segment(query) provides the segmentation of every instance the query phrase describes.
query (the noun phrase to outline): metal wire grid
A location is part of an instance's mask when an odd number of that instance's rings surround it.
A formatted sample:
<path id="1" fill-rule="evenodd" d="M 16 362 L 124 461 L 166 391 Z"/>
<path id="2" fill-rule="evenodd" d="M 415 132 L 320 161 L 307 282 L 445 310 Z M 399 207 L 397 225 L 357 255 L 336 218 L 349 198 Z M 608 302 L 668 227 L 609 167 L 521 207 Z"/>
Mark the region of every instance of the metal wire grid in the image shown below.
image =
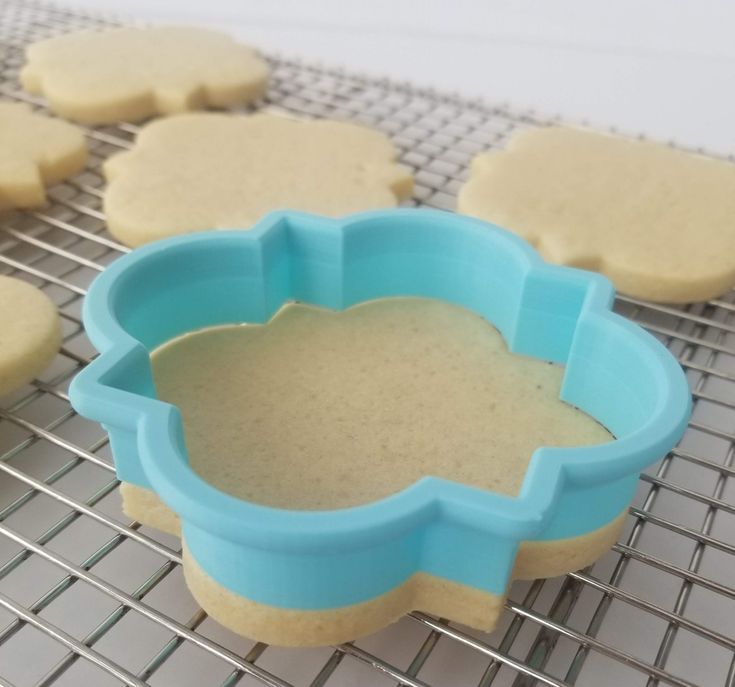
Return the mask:
<path id="1" fill-rule="evenodd" d="M 85 173 L 50 190 L 51 202 L 37 211 L 10 214 L 0 218 L 0 271 L 35 282 L 56 302 L 63 317 L 65 339 L 60 355 L 40 379 L 8 398 L 0 409 L 0 687 L 62 685 L 332 685 L 585 685 L 735 685 L 735 487 L 735 398 L 735 295 L 678 309 L 619 298 L 618 310 L 645 325 L 668 345 L 690 376 L 696 410 L 683 442 L 643 477 L 622 541 L 595 567 L 553 580 L 514 584 L 499 630 L 486 635 L 417 612 L 368 639 L 327 649 L 284 650 L 240 638 L 222 629 L 196 606 L 181 581 L 179 541 L 123 518 L 106 436 L 99 427 L 78 417 L 68 404 L 67 383 L 94 353 L 84 336 L 79 317 L 84 289 L 94 275 L 126 249 L 108 237 L 100 209 L 102 181 L 98 163 L 112 152 L 129 146 L 137 128 L 124 124 L 87 130 L 92 159 Z M 274 59 L 273 80 L 265 106 L 306 116 L 343 118 L 364 122 L 387 132 L 402 151 L 402 160 L 416 170 L 416 203 L 450 209 L 474 153 L 501 144 L 517 127 L 544 124 L 535 118 L 400 85 Z M 0 6 L 0 97 L 44 104 L 20 91 L 16 78 L 25 43 L 50 34 L 106 22 L 56 7 L 10 0 Z"/>

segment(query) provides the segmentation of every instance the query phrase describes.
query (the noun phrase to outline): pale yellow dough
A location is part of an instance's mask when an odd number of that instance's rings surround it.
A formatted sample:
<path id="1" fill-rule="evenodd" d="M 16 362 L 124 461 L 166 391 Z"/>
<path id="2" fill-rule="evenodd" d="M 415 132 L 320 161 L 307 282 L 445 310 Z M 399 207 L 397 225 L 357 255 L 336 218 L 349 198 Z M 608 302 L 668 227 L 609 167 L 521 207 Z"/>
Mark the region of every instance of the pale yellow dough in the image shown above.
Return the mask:
<path id="1" fill-rule="evenodd" d="M 573 128 L 550 127 L 523 130 L 513 137 L 505 150 L 483 153 L 474 160 L 469 180 L 460 191 L 457 210 L 492 222 L 517 233 L 533 243 L 548 261 L 597 270 L 611 278 L 619 292 L 651 301 L 679 303 L 705 300 L 728 291 L 735 283 L 735 165 L 650 142 L 621 138 Z"/>
<path id="2" fill-rule="evenodd" d="M 169 26 L 141 28 L 129 27 L 71 33 L 43 40 L 28 46 L 27 62 L 20 74 L 23 87 L 29 92 L 46 96 L 52 110 L 69 119 L 93 124 L 141 120 L 154 115 L 168 115 L 210 106 L 226 107 L 255 100 L 264 95 L 268 77 L 268 65 L 250 48 L 237 42 L 226 34 L 202 28 Z"/>
<path id="3" fill-rule="evenodd" d="M 0 276 L 0 396 L 7 394 L 29 382 L 49 364 L 59 350 L 61 339 L 60 321 L 56 308 L 46 295 L 29 283 L 12 277 Z"/>
<path id="4" fill-rule="evenodd" d="M 301 121 L 269 114 L 239 115 L 210 113 L 185 115 L 151 123 L 141 131 L 133 149 L 110 158 L 103 167 L 109 183 L 103 202 L 110 232 L 124 244 L 135 246 L 171 235 L 213 228 L 248 228 L 264 214 L 276 209 L 294 209 L 336 216 L 355 211 L 394 206 L 412 193 L 412 177 L 407 169 L 394 163 L 397 152 L 384 134 L 355 124 L 327 120 Z"/>
<path id="5" fill-rule="evenodd" d="M 45 187 L 71 177 L 84 167 L 87 157 L 87 148 L 83 133 L 76 127 L 63 121 L 34 113 L 29 106 L 19 103 L 0 102 L 0 211 L 15 208 L 26 208 L 42 205 L 45 201 Z"/>

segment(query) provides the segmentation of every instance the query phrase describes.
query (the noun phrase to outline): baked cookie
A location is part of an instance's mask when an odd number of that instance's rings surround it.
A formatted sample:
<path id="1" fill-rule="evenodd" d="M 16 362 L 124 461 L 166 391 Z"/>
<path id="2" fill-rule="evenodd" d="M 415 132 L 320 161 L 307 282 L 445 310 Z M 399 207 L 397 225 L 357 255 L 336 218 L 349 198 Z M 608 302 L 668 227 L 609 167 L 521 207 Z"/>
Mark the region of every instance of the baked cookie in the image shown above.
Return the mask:
<path id="1" fill-rule="evenodd" d="M 60 320 L 55 306 L 44 293 L 29 283 L 12 277 L 0 276 L 0 397 L 28 383 L 49 364 L 59 350 L 61 339 Z"/>
<path id="2" fill-rule="evenodd" d="M 45 200 L 44 186 L 51 185 L 74 175 L 84 167 L 87 157 L 87 148 L 83 133 L 76 127 L 63 121 L 34 113 L 29 106 L 19 103 L 0 102 L 0 211 L 5 209 L 34 207 L 43 204 Z"/>
<path id="3" fill-rule="evenodd" d="M 45 95 L 52 110 L 67 118 L 87 123 L 109 123 L 123 120 L 138 121 L 154 115 L 165 115 L 212 106 L 226 107 L 255 100 L 262 96 L 267 85 L 268 65 L 250 48 L 237 42 L 225 34 L 207 29 L 188 27 L 157 27 L 141 28 L 128 27 L 93 31 L 80 31 L 40 41 L 27 48 L 27 62 L 20 74 L 22 85 L 28 92 Z"/>
<path id="4" fill-rule="evenodd" d="M 176 116 L 148 124 L 140 133 L 133 149 L 111 157 L 103 167 L 109 183 L 104 196 L 104 207 L 110 232 L 125 245 L 135 246 L 175 234 L 215 228 L 247 228 L 270 210 L 289 208 L 335 216 L 357 211 L 394 206 L 412 193 L 412 177 L 408 169 L 395 163 L 396 150 L 384 134 L 362 126 L 330 120 L 302 121 L 269 114 L 243 115 L 205 113 Z"/>
<path id="5" fill-rule="evenodd" d="M 286 305 L 267 325 L 213 327 L 177 338 L 153 351 L 152 368 L 158 397 L 180 407 L 190 464 L 204 478 L 219 489 L 251 502 L 288 509 L 327 510 L 369 503 L 401 491 L 428 474 L 512 496 L 518 494 L 533 451 L 540 445 L 584 445 L 612 441 L 611 435 L 591 417 L 558 399 L 563 367 L 509 352 L 499 332 L 480 316 L 446 302 L 420 298 L 393 298 L 366 302 L 339 312 L 298 304 Z M 287 609 L 259 603 L 236 594 L 207 574 L 190 554 L 184 540 L 184 575 L 195 597 L 212 616 L 231 629 L 270 643 L 303 645 L 332 643 L 364 635 L 392 622 L 407 609 L 415 608 L 482 628 L 501 610 L 504 597 L 421 572 L 413 575 L 397 588 L 368 601 L 333 609 Z M 521 542 L 512 577 L 526 579 L 560 574 L 592 563 L 617 539 L 625 513 L 585 535 L 555 540 Z M 148 525 L 179 535 L 179 517 L 150 490 L 124 482 L 121 489 L 125 514 Z"/>
<path id="6" fill-rule="evenodd" d="M 705 300 L 725 292 L 735 285 L 735 164 L 680 151 L 661 144 L 616 137 L 573 128 L 551 127 L 524 130 L 514 136 L 505 151 L 482 153 L 473 162 L 470 178 L 459 193 L 458 211 L 502 225 L 533 243 L 542 255 L 550 261 L 599 271 L 611 278 L 619 292 L 651 301 L 679 303 Z"/>
<path id="7" fill-rule="evenodd" d="M 509 352 L 500 332 L 480 316 L 443 301 L 421 298 L 392 298 L 365 302 L 338 312 L 301 304 L 286 304 L 267 325 L 236 325 L 211 328 L 180 337 L 156 350 L 151 357 L 157 396 L 181 409 L 190 465 L 217 488 L 252 503 L 296 510 L 328 510 L 370 503 L 408 488 L 426 474 L 513 496 L 519 493 L 533 451 L 540 446 L 592 445 L 612 441 L 611 435 L 589 415 L 559 400 L 564 367 Z"/>

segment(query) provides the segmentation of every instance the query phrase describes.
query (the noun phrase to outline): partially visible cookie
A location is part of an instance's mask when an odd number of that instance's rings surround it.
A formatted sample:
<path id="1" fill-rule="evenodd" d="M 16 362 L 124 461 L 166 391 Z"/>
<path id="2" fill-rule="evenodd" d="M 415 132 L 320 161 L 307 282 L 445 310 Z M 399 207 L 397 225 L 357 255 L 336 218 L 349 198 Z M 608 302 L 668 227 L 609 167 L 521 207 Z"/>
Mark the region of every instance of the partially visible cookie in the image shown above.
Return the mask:
<path id="1" fill-rule="evenodd" d="M 534 243 L 542 255 L 550 261 L 596 270 L 611 278 L 619 292 L 651 301 L 678 303 L 706 300 L 735 287 L 735 164 L 677 150 L 664 145 L 569 128 L 553 127 L 525 130 L 514 136 L 505 151 L 484 153 L 474 159 L 470 177 L 459 193 L 458 210 L 503 226 Z"/>
<path id="2" fill-rule="evenodd" d="M 60 320 L 55 306 L 44 293 L 29 283 L 12 277 L 0 276 L 0 397 L 26 384 L 41 372 L 51 361 L 59 350 L 61 339 Z"/>
<path id="3" fill-rule="evenodd" d="M 135 246 L 171 235 L 213 228 L 248 228 L 264 214 L 275 209 L 293 209 L 337 216 L 356 211 L 392 207 L 412 193 L 412 177 L 408 169 L 395 163 L 396 150 L 385 135 L 370 128 L 333 120 L 303 121 L 268 114 L 244 115 L 204 113 L 178 116 L 150 123 L 141 131 L 133 149 L 109 158 L 103 168 L 109 183 L 104 196 L 104 207 L 110 232 L 124 244 Z"/>
<path id="4" fill-rule="evenodd" d="M 87 148 L 83 133 L 71 124 L 35 113 L 26 104 L 0 102 L 0 210 L 14 208 L 26 208 L 43 204 L 45 200 L 44 186 L 59 182 L 77 173 L 84 167 L 87 157 Z"/>
<path id="5" fill-rule="evenodd" d="M 129 27 L 94 31 L 80 31 L 40 41 L 27 48 L 27 62 L 21 73 L 23 88 L 32 93 L 45 95 L 52 110 L 67 118 L 87 123 L 110 123 L 123 120 L 138 121 L 154 115 L 167 115 L 211 106 L 226 107 L 255 100 L 264 94 L 268 76 L 268 65 L 250 48 L 219 32 L 195 27 L 158 27 L 140 28 Z"/>

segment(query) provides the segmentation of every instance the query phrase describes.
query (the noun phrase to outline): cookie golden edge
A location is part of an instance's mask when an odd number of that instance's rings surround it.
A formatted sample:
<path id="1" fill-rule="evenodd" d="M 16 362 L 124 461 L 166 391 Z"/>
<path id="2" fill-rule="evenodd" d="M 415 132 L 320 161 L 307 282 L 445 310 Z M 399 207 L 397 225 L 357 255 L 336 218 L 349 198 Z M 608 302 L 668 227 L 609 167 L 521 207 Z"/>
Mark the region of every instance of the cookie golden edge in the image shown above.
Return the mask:
<path id="1" fill-rule="evenodd" d="M 322 610 L 306 610 L 275 607 L 248 599 L 222 586 L 203 570 L 188 549 L 183 539 L 183 569 L 186 582 L 193 596 L 207 613 L 230 630 L 275 645 L 305 647 L 340 643 L 369 635 L 396 621 L 408 612 L 416 610 L 446 618 L 481 631 L 491 631 L 495 627 L 504 607 L 505 597 L 422 572 L 416 572 L 400 585 L 373 599 L 339 608 Z M 561 575 L 590 565 L 600 558 L 618 539 L 627 515 L 627 509 L 608 524 L 583 535 L 558 540 L 521 542 L 510 579 L 526 580 Z M 120 488 L 124 513 L 134 520 L 176 536 L 181 536 L 179 517 L 151 490 L 122 481 Z"/>

